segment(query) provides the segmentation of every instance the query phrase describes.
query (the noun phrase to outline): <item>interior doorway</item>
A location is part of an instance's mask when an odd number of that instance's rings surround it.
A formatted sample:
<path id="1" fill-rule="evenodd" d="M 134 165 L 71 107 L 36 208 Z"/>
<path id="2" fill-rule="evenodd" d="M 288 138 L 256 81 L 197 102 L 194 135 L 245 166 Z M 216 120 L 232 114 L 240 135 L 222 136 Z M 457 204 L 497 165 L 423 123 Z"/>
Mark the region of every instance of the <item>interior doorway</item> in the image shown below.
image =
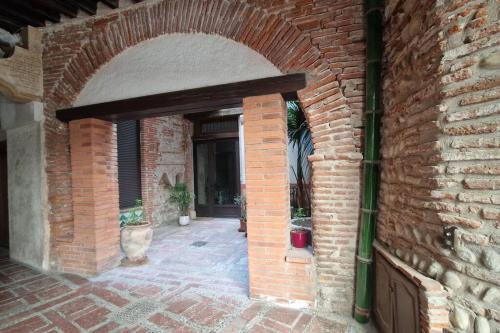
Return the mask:
<path id="1" fill-rule="evenodd" d="M 195 182 L 195 203 L 197 215 L 203 217 L 240 217 L 240 208 L 235 202 L 235 197 L 240 195 L 239 144 L 238 138 L 228 138 L 215 140 L 195 141 L 194 148 Z"/>
<path id="2" fill-rule="evenodd" d="M 8 188 L 7 181 L 8 183 L 7 162 L 7 148 L 6 141 L 1 141 L 0 144 L 0 247 L 9 248 L 9 225 L 8 202 Z"/>

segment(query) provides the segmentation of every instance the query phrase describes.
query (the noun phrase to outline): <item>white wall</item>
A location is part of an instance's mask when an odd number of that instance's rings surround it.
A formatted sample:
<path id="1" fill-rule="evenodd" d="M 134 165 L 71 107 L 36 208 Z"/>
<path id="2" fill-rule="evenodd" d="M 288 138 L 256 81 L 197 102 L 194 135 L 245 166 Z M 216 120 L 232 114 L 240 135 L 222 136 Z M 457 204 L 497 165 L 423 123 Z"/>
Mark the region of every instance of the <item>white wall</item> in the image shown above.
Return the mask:
<path id="1" fill-rule="evenodd" d="M 288 147 L 288 151 L 289 171 L 289 178 L 290 184 L 296 184 L 296 178 L 292 170 L 292 167 L 295 171 L 296 170 L 297 164 L 297 147 L 295 147 L 291 144 L 289 142 Z"/>
<path id="2" fill-rule="evenodd" d="M 245 142 L 244 133 L 244 120 L 243 115 L 240 115 L 238 119 L 239 142 L 239 152 L 240 174 L 240 184 L 246 184 L 246 179 L 245 160 L 245 151 L 244 146 Z"/>
<path id="3" fill-rule="evenodd" d="M 254 79 L 281 75 L 280 71 L 263 56 L 244 45 L 220 36 L 201 34 L 171 34 L 143 42 L 132 48 L 125 50 L 100 69 L 88 82 L 74 103 L 77 106 L 173 91 Z"/>

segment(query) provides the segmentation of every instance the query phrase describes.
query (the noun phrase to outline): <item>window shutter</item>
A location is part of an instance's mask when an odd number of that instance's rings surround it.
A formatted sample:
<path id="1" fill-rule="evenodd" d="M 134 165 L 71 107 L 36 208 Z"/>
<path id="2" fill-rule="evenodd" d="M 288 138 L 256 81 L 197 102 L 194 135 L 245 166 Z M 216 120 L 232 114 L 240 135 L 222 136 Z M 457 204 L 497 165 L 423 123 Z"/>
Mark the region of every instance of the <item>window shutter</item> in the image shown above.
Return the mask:
<path id="1" fill-rule="evenodd" d="M 135 200 L 141 198 L 141 184 L 140 161 L 140 130 L 139 121 L 133 120 L 117 122 L 118 167 L 119 201 L 120 209 L 132 208 L 135 204 Z"/>

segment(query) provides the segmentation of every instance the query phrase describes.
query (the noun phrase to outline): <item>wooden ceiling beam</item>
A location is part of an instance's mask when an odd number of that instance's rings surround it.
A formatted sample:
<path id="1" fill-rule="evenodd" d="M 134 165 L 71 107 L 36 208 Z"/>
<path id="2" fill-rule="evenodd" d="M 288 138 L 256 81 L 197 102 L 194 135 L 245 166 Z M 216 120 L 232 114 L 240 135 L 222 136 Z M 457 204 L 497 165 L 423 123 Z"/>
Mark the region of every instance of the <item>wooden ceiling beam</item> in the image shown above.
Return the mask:
<path id="1" fill-rule="evenodd" d="M 48 20 L 55 23 L 60 22 L 61 18 L 60 12 L 53 7 L 47 4 L 49 2 L 45 0 L 28 0 L 25 6 L 29 7 L 33 10 L 38 12 L 42 15 L 45 16 L 46 20 Z M 10 0 L 13 1 L 17 1 L 15 0 Z"/>
<path id="2" fill-rule="evenodd" d="M 29 25 L 37 27 L 44 26 L 45 22 L 44 19 L 30 14 L 24 11 L 19 7 L 17 5 L 6 2 L 0 2 L 0 11 L 3 15 L 8 17 L 15 21 L 20 23 L 23 26 Z"/>
<path id="3" fill-rule="evenodd" d="M 237 107 L 241 107 L 243 98 L 249 96 L 255 96 L 280 93 L 290 97 L 290 93 L 306 87 L 305 73 L 298 73 L 286 75 L 219 85 L 172 92 L 101 103 L 58 110 L 55 114 L 60 121 L 68 121 L 87 118 L 98 118 L 113 121 L 131 119 L 138 119 L 171 115 L 199 113 Z"/>
<path id="4" fill-rule="evenodd" d="M 11 33 L 15 33 L 19 32 L 24 25 L 22 23 L 15 20 L 0 13 L 0 27 L 6 30 Z"/>
<path id="5" fill-rule="evenodd" d="M 78 0 L 77 3 L 80 8 L 84 11 L 90 15 L 95 15 L 97 11 L 97 1 L 87 0 Z"/>
<path id="6" fill-rule="evenodd" d="M 48 20 L 52 22 L 60 22 L 60 15 L 58 12 L 44 6 L 42 1 L 36 0 L 19 1 L 17 0 L 3 0 L 10 6 L 17 9 L 15 10 L 22 13 L 26 15 L 32 16 L 42 21 Z"/>
<path id="7" fill-rule="evenodd" d="M 37 27 L 44 26 L 46 21 L 50 21 L 56 23 L 61 21 L 61 13 L 71 18 L 77 18 L 79 9 L 90 15 L 96 15 L 99 0 L 0 0 L 0 27 L 11 32 L 17 32 L 23 27 L 29 25 Z M 119 0 L 100 0 L 108 7 L 115 9 L 119 7 Z"/>
<path id="8" fill-rule="evenodd" d="M 114 9 L 118 8 L 119 4 L 119 0 L 101 0 L 102 4 L 103 3 L 109 7 L 113 9 Z"/>
<path id="9" fill-rule="evenodd" d="M 61 13 L 69 17 L 74 18 L 78 15 L 78 9 L 79 9 L 78 5 L 71 1 L 65 0 L 40 0 L 46 3 L 50 7 L 55 9 Z"/>

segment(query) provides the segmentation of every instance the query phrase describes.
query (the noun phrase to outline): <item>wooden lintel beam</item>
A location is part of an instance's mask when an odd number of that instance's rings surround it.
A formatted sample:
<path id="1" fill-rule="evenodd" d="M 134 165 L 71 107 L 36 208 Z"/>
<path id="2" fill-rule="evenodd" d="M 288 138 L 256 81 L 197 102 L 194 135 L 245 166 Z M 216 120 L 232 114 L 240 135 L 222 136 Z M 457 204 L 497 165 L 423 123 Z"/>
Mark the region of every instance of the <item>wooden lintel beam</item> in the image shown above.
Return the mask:
<path id="1" fill-rule="evenodd" d="M 190 104 L 183 107 L 177 106 L 154 109 L 146 109 L 134 112 L 123 114 L 106 115 L 101 117 L 94 117 L 100 119 L 115 122 L 121 120 L 138 120 L 146 118 L 159 117 L 174 115 L 182 115 L 195 114 L 209 111 L 215 111 L 229 107 L 242 107 L 242 100 L 234 101 L 220 101 L 217 103 L 202 105 L 195 103 Z"/>
<path id="2" fill-rule="evenodd" d="M 172 92 L 101 103 L 58 110 L 56 115 L 59 120 L 66 122 L 79 119 L 90 118 L 97 118 L 113 121 L 129 119 L 137 119 L 182 114 L 188 114 L 212 111 L 228 108 L 241 107 L 243 98 L 249 96 L 255 96 L 279 93 L 286 95 L 306 87 L 305 73 L 299 73 L 239 82 Z"/>

